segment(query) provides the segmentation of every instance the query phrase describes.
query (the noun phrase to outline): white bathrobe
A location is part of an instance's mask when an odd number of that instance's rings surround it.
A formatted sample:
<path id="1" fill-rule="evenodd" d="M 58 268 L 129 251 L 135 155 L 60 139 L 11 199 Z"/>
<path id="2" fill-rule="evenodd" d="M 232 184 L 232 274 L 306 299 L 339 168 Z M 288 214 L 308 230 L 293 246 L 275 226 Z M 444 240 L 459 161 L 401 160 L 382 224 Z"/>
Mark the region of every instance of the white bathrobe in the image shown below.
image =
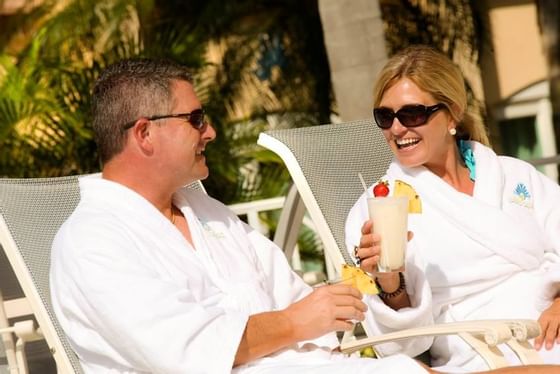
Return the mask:
<path id="1" fill-rule="evenodd" d="M 181 209 L 188 222 L 195 248 L 190 245 L 176 228 L 147 200 L 124 186 L 96 177 L 87 177 L 80 180 L 81 200 L 76 210 L 62 227 L 54 241 L 51 262 L 51 293 L 54 311 L 87 373 L 229 373 L 249 316 L 256 313 L 282 309 L 310 292 L 310 288 L 291 271 L 281 251 L 270 241 L 246 225 L 222 204 L 199 191 L 181 190 L 174 195 L 174 204 Z M 426 372 L 407 356 L 399 356 L 392 360 L 370 360 L 346 357 L 330 351 L 339 344 L 334 333 L 310 342 L 301 342 L 270 356 L 234 369 L 236 373 L 339 372 L 344 368 L 360 373 L 370 373 L 377 369 L 383 372 Z"/>
<path id="2" fill-rule="evenodd" d="M 508 157 L 497 156 L 491 149 L 475 142 L 470 142 L 476 162 L 476 178 L 473 197 L 460 193 L 424 167 L 404 168 L 395 160 L 390 166 L 385 177 L 389 182 L 392 191 L 396 178 L 410 184 L 420 196 L 423 208 L 422 214 L 409 214 L 409 229 L 415 234 L 407 249 L 407 262 L 405 275 L 409 292 L 413 294 L 413 307 L 397 312 L 387 307 L 375 295 L 370 302 L 373 313 L 372 323 L 376 331 L 387 331 L 431 323 L 481 319 L 524 318 L 537 319 L 558 293 L 560 286 L 560 186 L 525 162 Z M 436 365 L 459 366 L 469 371 L 484 369 L 484 365 L 459 337 L 437 337 L 431 350 Z M 357 202 L 350 212 L 346 225 L 346 239 L 349 252 L 359 243 L 361 226 L 368 216 L 365 194 Z M 541 351 L 545 362 L 560 363 L 560 350 L 557 344 L 552 352 Z M 387 354 L 396 351 L 397 345 L 381 347 Z M 431 288 L 431 297 L 420 299 L 418 295 L 428 295 Z"/>

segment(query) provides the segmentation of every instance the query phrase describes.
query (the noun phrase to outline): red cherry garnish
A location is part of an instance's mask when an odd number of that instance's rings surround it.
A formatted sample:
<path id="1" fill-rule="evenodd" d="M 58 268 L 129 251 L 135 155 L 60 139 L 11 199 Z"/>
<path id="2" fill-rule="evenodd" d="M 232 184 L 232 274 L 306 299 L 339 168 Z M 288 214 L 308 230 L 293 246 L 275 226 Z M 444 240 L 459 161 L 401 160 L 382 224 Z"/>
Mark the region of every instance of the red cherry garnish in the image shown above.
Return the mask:
<path id="1" fill-rule="evenodd" d="M 380 181 L 375 185 L 373 189 L 373 193 L 375 197 L 385 197 L 389 195 L 389 191 L 388 182 L 386 181 Z"/>

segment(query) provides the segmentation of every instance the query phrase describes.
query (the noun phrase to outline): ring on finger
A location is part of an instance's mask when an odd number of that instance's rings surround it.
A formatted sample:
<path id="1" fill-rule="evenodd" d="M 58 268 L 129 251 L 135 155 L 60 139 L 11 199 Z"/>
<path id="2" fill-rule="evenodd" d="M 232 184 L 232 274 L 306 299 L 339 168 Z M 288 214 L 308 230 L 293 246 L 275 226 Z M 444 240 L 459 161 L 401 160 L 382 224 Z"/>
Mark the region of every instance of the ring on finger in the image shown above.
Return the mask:
<path id="1" fill-rule="evenodd" d="M 358 256 L 358 251 L 359 247 L 355 246 L 354 247 L 354 256 L 356 260 L 356 264 L 359 265 L 360 265 L 361 261 L 361 259 L 359 255 Z"/>

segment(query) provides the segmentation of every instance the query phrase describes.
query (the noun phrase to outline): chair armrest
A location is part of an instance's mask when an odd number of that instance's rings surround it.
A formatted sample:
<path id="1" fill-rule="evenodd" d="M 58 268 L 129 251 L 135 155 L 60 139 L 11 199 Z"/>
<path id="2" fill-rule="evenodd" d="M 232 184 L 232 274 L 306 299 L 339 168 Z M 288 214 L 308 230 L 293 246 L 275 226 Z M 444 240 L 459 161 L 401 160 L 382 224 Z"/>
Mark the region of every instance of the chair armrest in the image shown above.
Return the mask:
<path id="1" fill-rule="evenodd" d="M 378 336 L 369 337 L 357 340 L 352 340 L 349 335 L 345 335 L 340 347 L 341 351 L 345 353 L 351 353 L 366 347 L 378 344 L 417 337 L 427 336 L 458 335 L 475 350 L 485 361 L 490 369 L 509 366 L 502 353 L 496 346 L 502 343 L 506 343 L 513 340 L 513 335 L 512 326 L 522 331 L 524 326 L 529 326 L 528 330 L 532 331 L 532 324 L 514 323 L 516 321 L 492 320 L 478 320 L 476 321 L 470 321 L 446 323 L 403 330 Z M 522 332 L 518 335 L 522 338 Z"/>
<path id="2" fill-rule="evenodd" d="M 15 355 L 17 366 L 16 368 L 19 373 L 28 374 L 28 369 L 27 360 L 25 352 L 25 347 L 26 343 L 42 339 L 44 338 L 40 328 L 35 328 L 35 322 L 32 320 L 25 320 L 14 323 L 14 325 L 0 329 L 0 334 L 7 333 L 13 333 L 17 338 L 15 348 Z"/>
<path id="3" fill-rule="evenodd" d="M 14 323 L 13 328 L 14 329 L 13 333 L 20 339 L 25 342 L 31 342 L 43 339 L 44 338 L 40 328 L 35 328 L 35 322 L 32 320 L 24 320 L 26 321 L 21 321 Z"/>
<path id="4" fill-rule="evenodd" d="M 420 327 L 402 330 L 377 336 L 369 337 L 357 340 L 347 339 L 342 342 L 340 347 L 342 352 L 347 353 L 351 353 L 369 346 L 416 337 L 429 336 L 449 335 L 463 333 L 469 334 L 483 338 L 486 344 L 492 346 L 503 343 L 513 337 L 512 332 L 508 324 L 502 321 L 486 320 L 479 320 L 477 321 L 470 321 L 446 323 Z"/>
<path id="5" fill-rule="evenodd" d="M 508 324 L 512 332 L 514 338 L 519 341 L 523 341 L 531 339 L 536 337 L 540 335 L 541 331 L 540 326 L 538 322 L 534 320 L 524 319 L 519 319 L 515 320 L 498 320 L 507 324 Z"/>
<path id="6" fill-rule="evenodd" d="M 39 328 L 35 329 L 35 324 L 33 320 L 26 320 L 17 322 L 12 326 L 0 328 L 0 334 L 7 333 L 13 333 L 19 338 L 27 342 L 43 339 L 43 336 Z"/>
<path id="7" fill-rule="evenodd" d="M 536 320 L 504 320 L 505 323 L 509 324 L 513 334 L 513 338 L 506 343 L 517 356 L 522 364 L 526 365 L 531 364 L 542 364 L 543 362 L 541 357 L 531 344 L 527 340 L 532 339 L 540 335 L 541 331 L 540 325 Z"/>

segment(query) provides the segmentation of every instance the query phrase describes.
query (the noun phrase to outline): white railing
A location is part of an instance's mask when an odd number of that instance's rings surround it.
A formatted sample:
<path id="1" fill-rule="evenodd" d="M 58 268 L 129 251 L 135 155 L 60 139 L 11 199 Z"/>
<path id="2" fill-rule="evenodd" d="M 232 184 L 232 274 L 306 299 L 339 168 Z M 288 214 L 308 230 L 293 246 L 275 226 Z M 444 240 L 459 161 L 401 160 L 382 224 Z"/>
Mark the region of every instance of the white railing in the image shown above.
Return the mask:
<path id="1" fill-rule="evenodd" d="M 280 209 L 284 206 L 285 201 L 285 197 L 278 197 L 272 198 L 234 204 L 228 206 L 238 216 L 246 215 L 248 224 L 266 236 L 268 233 L 268 227 L 262 223 L 259 217 L 260 212 L 275 210 Z"/>
<path id="2" fill-rule="evenodd" d="M 552 164 L 560 164 L 560 155 L 555 155 L 557 156 L 546 157 L 537 159 L 527 161 L 535 166 L 545 165 Z"/>
<path id="3" fill-rule="evenodd" d="M 282 209 L 290 207 L 285 207 L 286 201 L 285 197 L 270 198 L 241 203 L 232 204 L 228 206 L 237 216 L 247 216 L 247 223 L 252 227 L 267 237 L 269 236 L 269 231 L 267 225 L 262 222 L 258 214 L 262 212 Z M 314 284 L 322 281 L 326 279 L 326 275 L 322 272 L 303 272 L 299 249 L 296 242 L 296 244 L 292 254 L 288 260 L 292 268 L 301 275 L 308 284 Z M 306 215 L 304 215 L 302 224 L 317 233 L 313 221 Z M 327 271 L 330 265 L 327 264 Z M 284 247 L 283 249 L 288 252 Z"/>
<path id="4" fill-rule="evenodd" d="M 528 160 L 528 162 L 536 167 L 541 166 L 543 173 L 550 177 L 550 178 L 560 184 L 560 177 L 559 179 L 558 169 L 557 165 L 560 164 L 560 154 L 546 157 L 536 159 Z"/>

